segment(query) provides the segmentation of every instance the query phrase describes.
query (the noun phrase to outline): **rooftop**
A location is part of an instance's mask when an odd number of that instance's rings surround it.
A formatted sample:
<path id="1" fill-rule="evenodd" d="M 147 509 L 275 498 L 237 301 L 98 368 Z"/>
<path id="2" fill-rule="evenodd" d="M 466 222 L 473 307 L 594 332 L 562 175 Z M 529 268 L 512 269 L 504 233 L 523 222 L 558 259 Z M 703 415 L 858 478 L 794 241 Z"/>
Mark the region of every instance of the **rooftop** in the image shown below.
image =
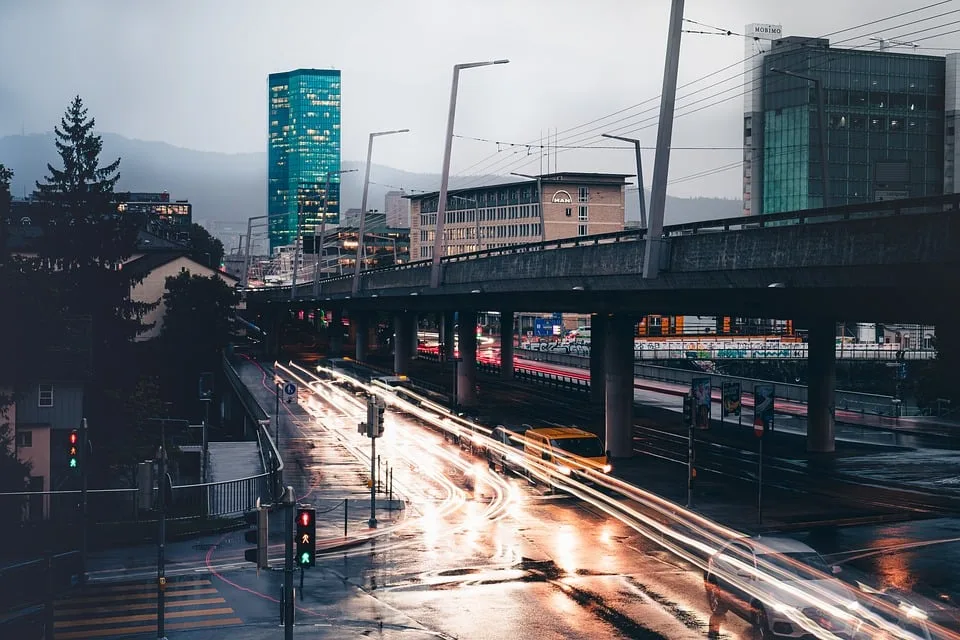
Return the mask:
<path id="1" fill-rule="evenodd" d="M 448 190 L 448 195 L 456 195 L 523 185 L 548 184 L 569 184 L 574 183 L 580 185 L 626 185 L 626 179 L 634 174 L 623 174 L 580 172 L 559 172 L 526 177 L 525 179 L 509 180 L 495 184 Z M 411 200 L 419 200 L 439 196 L 439 191 L 405 195 L 404 197 Z"/>

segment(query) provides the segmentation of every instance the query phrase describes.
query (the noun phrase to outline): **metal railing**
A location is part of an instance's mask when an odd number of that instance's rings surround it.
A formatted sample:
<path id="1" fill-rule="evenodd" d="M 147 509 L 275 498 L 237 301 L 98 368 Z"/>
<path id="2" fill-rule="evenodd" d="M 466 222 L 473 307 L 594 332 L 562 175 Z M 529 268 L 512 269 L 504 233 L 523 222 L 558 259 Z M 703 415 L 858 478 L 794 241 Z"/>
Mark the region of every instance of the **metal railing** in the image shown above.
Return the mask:
<path id="1" fill-rule="evenodd" d="M 669 225 L 663 228 L 663 237 L 675 237 L 707 232 L 724 232 L 763 228 L 771 226 L 788 226 L 873 218 L 922 213 L 940 212 L 946 210 L 955 211 L 960 209 L 960 194 L 943 195 L 846 205 L 781 213 L 746 216 Z M 612 243 L 643 241 L 646 237 L 646 229 L 632 229 L 624 231 L 513 245 L 441 257 L 441 264 L 457 263 L 491 257 Z M 429 268 L 433 262 L 431 258 L 383 268 L 364 270 L 361 275 Z M 249 292 L 263 291 L 290 290 L 289 284 L 269 287 L 247 288 Z M 351 274 L 320 280 L 321 285 L 352 278 Z"/>
<path id="2" fill-rule="evenodd" d="M 654 348 L 634 348 L 634 360 L 733 360 L 788 359 L 807 360 L 809 355 L 809 346 L 805 343 L 770 345 L 761 347 L 739 346 L 734 343 L 729 346 L 719 347 L 714 346 Z M 935 349 L 902 349 L 894 345 L 854 345 L 835 348 L 836 360 L 915 361 L 923 361 L 935 359 L 937 353 Z M 586 344 L 577 344 L 542 343 L 540 348 L 520 347 L 516 349 L 534 357 L 539 353 L 585 359 L 589 359 L 590 347 Z"/>

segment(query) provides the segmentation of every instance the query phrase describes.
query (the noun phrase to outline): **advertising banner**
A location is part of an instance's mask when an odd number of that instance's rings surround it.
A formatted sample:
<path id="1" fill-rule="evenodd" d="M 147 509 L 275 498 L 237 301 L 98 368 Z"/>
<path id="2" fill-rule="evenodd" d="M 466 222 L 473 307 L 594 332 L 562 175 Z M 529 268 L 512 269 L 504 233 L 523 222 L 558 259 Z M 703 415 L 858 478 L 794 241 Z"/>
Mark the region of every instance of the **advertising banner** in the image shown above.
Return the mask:
<path id="1" fill-rule="evenodd" d="M 707 377 L 705 378 L 694 378 L 691 382 L 691 394 L 693 398 L 693 418 L 694 426 L 700 429 L 709 429 L 710 425 L 712 400 L 711 393 L 711 379 Z"/>
<path id="2" fill-rule="evenodd" d="M 724 382 L 722 385 L 722 416 L 725 417 L 729 415 L 740 416 L 741 412 L 741 386 L 739 382 Z"/>
<path id="3" fill-rule="evenodd" d="M 754 427 L 755 433 L 758 437 L 763 435 L 767 431 L 771 430 L 773 426 L 774 416 L 774 408 L 775 392 L 773 384 L 756 384 L 754 390 Z"/>

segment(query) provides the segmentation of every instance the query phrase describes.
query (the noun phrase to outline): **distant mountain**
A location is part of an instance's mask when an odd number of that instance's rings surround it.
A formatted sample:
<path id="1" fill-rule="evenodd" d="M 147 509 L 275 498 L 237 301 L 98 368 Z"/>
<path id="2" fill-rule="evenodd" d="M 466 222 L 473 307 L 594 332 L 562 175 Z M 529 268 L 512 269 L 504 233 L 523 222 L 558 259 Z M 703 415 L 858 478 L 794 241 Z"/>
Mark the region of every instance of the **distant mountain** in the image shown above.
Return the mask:
<path id="1" fill-rule="evenodd" d="M 252 216 L 263 214 L 266 206 L 266 153 L 231 154 L 199 151 L 177 147 L 165 143 L 130 139 L 116 134 L 104 133 L 102 159 L 106 162 L 122 157 L 117 189 L 124 191 L 169 191 L 172 199 L 188 199 L 192 204 L 196 222 L 241 222 Z M 35 182 L 46 176 L 46 164 L 58 161 L 52 133 L 0 137 L 0 161 L 15 172 L 12 188 L 15 197 L 33 191 Z M 737 216 L 742 208 L 739 200 L 712 198 L 667 198 L 666 224 Z M 438 189 L 439 175 L 414 173 L 379 165 L 373 168 L 368 202 L 371 209 L 383 209 L 385 193 L 395 187 L 401 187 L 409 191 Z M 342 210 L 360 206 L 363 162 L 343 161 L 343 169 L 359 169 L 342 177 Z M 628 220 L 639 220 L 639 207 L 636 192 L 627 192 L 626 215 Z M 454 176 L 450 184 L 454 189 L 460 181 Z M 479 178 L 471 178 L 471 185 L 479 182 Z M 493 181 L 493 176 L 483 182 Z"/>

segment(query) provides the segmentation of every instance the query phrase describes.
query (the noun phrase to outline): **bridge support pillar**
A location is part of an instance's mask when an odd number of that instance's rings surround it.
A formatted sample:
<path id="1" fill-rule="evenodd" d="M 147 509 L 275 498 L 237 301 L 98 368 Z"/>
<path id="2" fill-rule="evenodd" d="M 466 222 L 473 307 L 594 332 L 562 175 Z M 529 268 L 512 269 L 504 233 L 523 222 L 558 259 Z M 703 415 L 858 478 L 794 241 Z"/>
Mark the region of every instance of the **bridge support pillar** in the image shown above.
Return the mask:
<path id="1" fill-rule="evenodd" d="M 394 315 L 394 371 L 395 375 L 408 375 L 409 371 L 409 365 L 412 355 L 412 347 L 411 343 L 413 335 L 413 331 L 411 327 L 414 323 L 415 316 L 406 312 L 401 312 Z"/>
<path id="2" fill-rule="evenodd" d="M 342 358 L 343 336 L 343 332 L 342 309 L 335 307 L 331 309 L 331 321 L 328 330 L 328 358 Z"/>
<path id="3" fill-rule="evenodd" d="M 455 353 L 455 313 L 451 311 L 443 313 L 442 334 L 442 354 L 441 361 L 445 369 L 448 362 L 453 362 Z"/>
<path id="4" fill-rule="evenodd" d="M 514 311 L 502 311 L 500 322 L 500 359 L 501 375 L 504 380 L 512 380 L 514 376 L 514 340 L 515 336 L 514 321 Z"/>
<path id="5" fill-rule="evenodd" d="M 634 399 L 634 322 L 630 316 L 617 314 L 607 320 L 607 333 L 604 348 L 605 390 L 605 432 L 606 448 L 612 457 L 620 458 L 632 456 L 633 407 Z"/>
<path id="6" fill-rule="evenodd" d="M 603 405 L 605 401 L 605 380 L 604 365 L 607 324 L 607 314 L 591 314 L 590 366 L 590 400 L 592 404 Z"/>
<path id="7" fill-rule="evenodd" d="M 478 402 L 476 390 L 476 313 L 472 311 L 465 312 L 461 311 L 459 315 L 459 360 L 455 362 L 456 368 L 456 396 L 457 404 L 463 406 L 476 406 Z"/>
<path id="8" fill-rule="evenodd" d="M 415 313 L 411 313 L 410 325 L 411 333 L 411 350 L 409 355 L 409 359 L 416 359 L 419 354 L 419 316 Z"/>
<path id="9" fill-rule="evenodd" d="M 370 314 L 365 312 L 358 312 L 353 315 L 351 324 L 355 335 L 355 358 L 357 362 L 366 362 L 369 348 Z"/>
<path id="10" fill-rule="evenodd" d="M 835 350 L 836 346 L 836 322 L 832 319 L 819 319 L 810 324 L 808 332 L 808 385 L 807 450 L 812 453 L 833 453 L 835 449 L 835 426 L 834 421 L 836 370 Z"/>

